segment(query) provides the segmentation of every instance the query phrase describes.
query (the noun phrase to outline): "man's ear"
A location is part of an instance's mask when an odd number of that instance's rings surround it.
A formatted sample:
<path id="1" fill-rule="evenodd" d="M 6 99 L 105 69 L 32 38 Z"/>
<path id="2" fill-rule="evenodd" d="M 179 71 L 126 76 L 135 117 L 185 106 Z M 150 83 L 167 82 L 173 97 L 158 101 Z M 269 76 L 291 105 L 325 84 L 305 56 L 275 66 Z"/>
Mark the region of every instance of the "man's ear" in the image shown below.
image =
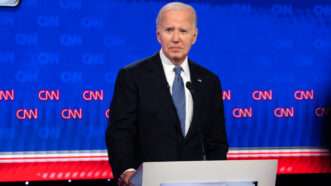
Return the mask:
<path id="1" fill-rule="evenodd" d="M 198 36 L 198 29 L 196 28 L 194 33 L 193 36 L 194 36 L 192 44 L 195 44 L 196 41 Z"/>
<path id="2" fill-rule="evenodd" d="M 160 38 L 160 33 L 157 27 L 156 32 L 156 36 L 159 43 L 161 43 Z"/>

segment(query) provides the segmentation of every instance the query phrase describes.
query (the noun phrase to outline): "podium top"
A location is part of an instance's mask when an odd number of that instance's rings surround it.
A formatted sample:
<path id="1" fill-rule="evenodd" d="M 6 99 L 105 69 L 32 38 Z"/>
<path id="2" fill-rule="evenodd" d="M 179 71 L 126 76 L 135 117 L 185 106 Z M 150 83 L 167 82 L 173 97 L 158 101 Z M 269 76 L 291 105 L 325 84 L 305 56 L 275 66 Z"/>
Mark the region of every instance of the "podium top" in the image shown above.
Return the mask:
<path id="1" fill-rule="evenodd" d="M 248 184 L 257 183 L 258 186 L 275 186 L 277 167 L 277 160 L 224 160 L 222 161 L 197 161 L 163 162 L 145 162 L 138 168 L 137 173 L 134 179 L 137 185 L 152 186 L 187 186 L 188 183 L 192 186 L 203 186 L 200 184 L 205 184 L 207 186 L 220 186 L 226 184 L 226 186 L 231 186 L 237 183 L 244 183 Z"/>

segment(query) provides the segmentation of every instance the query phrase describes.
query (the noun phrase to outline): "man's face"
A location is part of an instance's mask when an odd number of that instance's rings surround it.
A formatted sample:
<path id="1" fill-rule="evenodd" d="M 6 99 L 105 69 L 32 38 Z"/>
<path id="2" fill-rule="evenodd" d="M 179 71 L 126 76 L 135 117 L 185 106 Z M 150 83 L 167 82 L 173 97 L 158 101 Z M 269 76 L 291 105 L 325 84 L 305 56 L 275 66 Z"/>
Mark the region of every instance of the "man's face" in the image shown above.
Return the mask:
<path id="1" fill-rule="evenodd" d="M 182 63 L 188 54 L 192 45 L 193 45 L 196 40 L 197 35 L 197 31 L 195 26 L 193 22 L 193 16 L 191 11 L 187 9 L 181 10 L 167 10 L 163 12 L 162 16 L 159 21 L 160 21 L 157 30 L 157 38 L 161 45 L 162 49 L 164 53 L 173 63 L 178 64 Z"/>

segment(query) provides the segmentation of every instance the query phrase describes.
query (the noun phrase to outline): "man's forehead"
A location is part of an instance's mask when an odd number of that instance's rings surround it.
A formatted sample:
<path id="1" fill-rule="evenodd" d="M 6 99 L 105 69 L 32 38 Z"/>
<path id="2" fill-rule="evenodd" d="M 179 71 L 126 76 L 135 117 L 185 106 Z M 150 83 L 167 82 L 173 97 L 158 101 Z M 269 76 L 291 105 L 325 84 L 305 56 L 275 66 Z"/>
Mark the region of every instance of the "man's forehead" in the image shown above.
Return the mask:
<path id="1" fill-rule="evenodd" d="M 194 19 L 193 14 L 188 13 L 190 12 L 185 13 L 179 12 L 175 10 L 176 11 L 170 11 L 164 12 L 164 13 L 161 18 L 160 22 L 162 23 L 160 24 L 167 24 L 165 23 L 171 24 L 169 23 L 179 22 L 185 24 L 194 24 Z M 181 15 L 178 15 L 179 14 Z"/>
<path id="2" fill-rule="evenodd" d="M 194 12 L 190 9 L 186 8 L 184 9 L 168 9 L 163 11 L 161 15 L 161 17 L 163 17 L 176 14 L 181 14 L 181 16 L 185 16 L 192 17 L 193 19 L 194 15 Z"/>

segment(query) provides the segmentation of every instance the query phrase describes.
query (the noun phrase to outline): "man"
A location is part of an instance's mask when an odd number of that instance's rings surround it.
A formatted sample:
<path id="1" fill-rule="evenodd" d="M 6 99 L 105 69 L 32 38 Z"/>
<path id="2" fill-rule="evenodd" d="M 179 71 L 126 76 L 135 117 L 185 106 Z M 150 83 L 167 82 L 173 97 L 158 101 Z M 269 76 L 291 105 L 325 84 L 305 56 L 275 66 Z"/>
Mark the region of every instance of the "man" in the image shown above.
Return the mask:
<path id="1" fill-rule="evenodd" d="M 119 178 L 118 185 L 130 185 L 130 180 L 136 169 L 142 162 L 155 161 L 214 160 L 226 159 L 227 147 L 226 136 L 224 122 L 223 103 L 221 97 L 220 81 L 217 76 L 188 59 L 188 54 L 198 35 L 195 10 L 191 6 L 181 3 L 173 2 L 162 7 L 157 18 L 157 38 L 161 46 L 161 50 L 153 56 L 121 69 L 116 80 L 114 94 L 111 105 L 112 110 L 106 140 L 111 164 L 115 178 Z"/>

